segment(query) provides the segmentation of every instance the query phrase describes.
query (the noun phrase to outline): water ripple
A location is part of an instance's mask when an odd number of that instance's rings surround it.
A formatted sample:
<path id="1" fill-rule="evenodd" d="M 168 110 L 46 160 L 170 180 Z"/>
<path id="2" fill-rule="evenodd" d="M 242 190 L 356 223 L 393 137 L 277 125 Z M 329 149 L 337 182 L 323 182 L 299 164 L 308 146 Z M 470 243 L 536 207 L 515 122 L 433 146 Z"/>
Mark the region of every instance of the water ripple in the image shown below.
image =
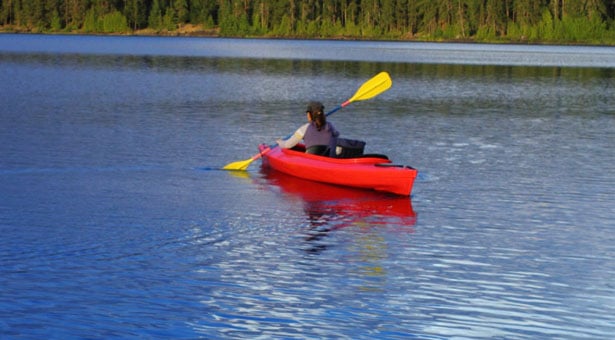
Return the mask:
<path id="1" fill-rule="evenodd" d="M 346 55 L 335 56 L 336 61 L 280 60 L 206 57 L 199 53 L 190 57 L 127 55 L 91 54 L 21 52 L 0 54 L 4 88 L 0 92 L 0 149 L 0 334 L 9 338 L 210 338 L 483 339 L 609 339 L 615 332 L 613 204 L 613 105 L 611 68 L 476 66 L 391 62 L 409 49 L 376 43 L 390 54 L 375 62 L 349 62 Z M 322 185 L 263 172 L 256 160 L 245 173 L 219 171 L 221 165 L 257 153 L 256 146 L 292 131 L 302 121 L 305 98 L 315 96 L 329 107 L 347 98 L 362 82 L 384 69 L 389 70 L 395 85 L 377 98 L 344 109 L 331 118 L 343 134 L 366 140 L 369 152 L 382 153 L 420 170 L 411 199 Z M 145 41 L 192 48 L 204 41 L 192 39 L 8 36 L 4 40 L 119 41 L 123 50 L 127 41 Z M 452 56 L 450 46 L 411 44 L 423 53 L 426 48 L 439 49 L 424 55 Z M 245 41 L 247 45 L 295 46 L 306 42 Z M 336 42 L 337 53 L 350 46 L 351 58 L 361 57 L 351 48 L 362 42 Z M 485 56 L 478 46 L 462 46 L 464 55 Z M 308 42 L 321 52 L 330 47 L 330 42 Z M 500 54 L 508 51 L 536 47 L 502 45 Z M 595 48 L 565 47 L 566 51 L 591 53 Z M 214 39 L 207 42 L 223 49 L 231 41 Z M 65 45 L 52 43 L 49 52 Z M 184 52 L 161 48 L 171 54 Z"/>

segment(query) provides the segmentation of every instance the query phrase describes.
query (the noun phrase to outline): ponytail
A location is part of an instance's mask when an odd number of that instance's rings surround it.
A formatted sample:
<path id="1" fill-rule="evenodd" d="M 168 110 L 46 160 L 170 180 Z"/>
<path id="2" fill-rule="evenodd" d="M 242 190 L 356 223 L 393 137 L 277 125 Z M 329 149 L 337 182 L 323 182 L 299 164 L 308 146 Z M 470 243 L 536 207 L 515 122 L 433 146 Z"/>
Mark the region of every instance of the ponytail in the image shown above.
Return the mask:
<path id="1" fill-rule="evenodd" d="M 327 124 L 326 120 L 326 116 L 324 113 L 324 106 L 319 102 L 310 102 L 308 105 L 307 112 L 310 116 L 311 119 L 314 123 L 318 131 L 322 130 Z"/>
<path id="2" fill-rule="evenodd" d="M 326 117 L 323 112 L 314 112 L 316 113 L 311 113 L 312 120 L 315 124 L 317 128 L 318 132 L 319 131 L 326 125 Z"/>

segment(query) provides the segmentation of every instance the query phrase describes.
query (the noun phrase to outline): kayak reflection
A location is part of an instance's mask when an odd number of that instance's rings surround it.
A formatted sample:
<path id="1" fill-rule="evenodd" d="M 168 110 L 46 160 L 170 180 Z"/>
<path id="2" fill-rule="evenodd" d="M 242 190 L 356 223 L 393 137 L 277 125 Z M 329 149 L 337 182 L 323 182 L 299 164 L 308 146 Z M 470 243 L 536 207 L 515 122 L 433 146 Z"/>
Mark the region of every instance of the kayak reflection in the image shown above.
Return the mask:
<path id="1" fill-rule="evenodd" d="M 268 168 L 262 168 L 261 172 L 269 184 L 279 188 L 282 193 L 296 199 L 300 199 L 308 218 L 310 233 L 309 237 L 316 239 L 335 229 L 351 226 L 385 226 L 406 232 L 413 232 L 413 227 L 416 222 L 416 214 L 412 207 L 412 203 L 409 197 L 394 195 L 372 191 L 349 188 L 310 181 L 291 176 Z"/>

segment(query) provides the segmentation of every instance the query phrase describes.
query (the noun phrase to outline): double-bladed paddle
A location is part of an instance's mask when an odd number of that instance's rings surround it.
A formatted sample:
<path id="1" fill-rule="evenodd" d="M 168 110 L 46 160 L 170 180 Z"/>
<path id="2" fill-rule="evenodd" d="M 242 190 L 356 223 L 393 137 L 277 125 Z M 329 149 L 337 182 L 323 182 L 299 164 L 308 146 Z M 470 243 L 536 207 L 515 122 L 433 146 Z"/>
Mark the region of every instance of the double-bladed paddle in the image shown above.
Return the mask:
<path id="1" fill-rule="evenodd" d="M 353 102 L 358 101 L 366 100 L 374 97 L 389 89 L 392 84 L 392 80 L 387 72 L 381 72 L 364 83 L 355 93 L 352 97 L 326 114 L 328 116 Z M 251 163 L 262 156 L 272 148 L 270 148 L 265 151 L 257 154 L 248 159 L 230 163 L 223 167 L 224 170 L 246 170 Z"/>

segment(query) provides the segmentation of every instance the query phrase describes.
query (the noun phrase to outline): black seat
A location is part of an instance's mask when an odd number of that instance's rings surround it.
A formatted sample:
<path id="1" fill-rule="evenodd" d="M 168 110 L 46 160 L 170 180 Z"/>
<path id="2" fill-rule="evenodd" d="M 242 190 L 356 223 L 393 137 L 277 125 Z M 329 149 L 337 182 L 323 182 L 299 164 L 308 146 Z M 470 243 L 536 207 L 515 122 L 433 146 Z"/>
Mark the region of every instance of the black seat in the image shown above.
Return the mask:
<path id="1" fill-rule="evenodd" d="M 315 146 L 310 146 L 310 147 L 306 149 L 306 153 L 311 154 L 324 156 L 325 155 L 329 155 L 329 146 L 327 145 L 313 145 Z"/>

